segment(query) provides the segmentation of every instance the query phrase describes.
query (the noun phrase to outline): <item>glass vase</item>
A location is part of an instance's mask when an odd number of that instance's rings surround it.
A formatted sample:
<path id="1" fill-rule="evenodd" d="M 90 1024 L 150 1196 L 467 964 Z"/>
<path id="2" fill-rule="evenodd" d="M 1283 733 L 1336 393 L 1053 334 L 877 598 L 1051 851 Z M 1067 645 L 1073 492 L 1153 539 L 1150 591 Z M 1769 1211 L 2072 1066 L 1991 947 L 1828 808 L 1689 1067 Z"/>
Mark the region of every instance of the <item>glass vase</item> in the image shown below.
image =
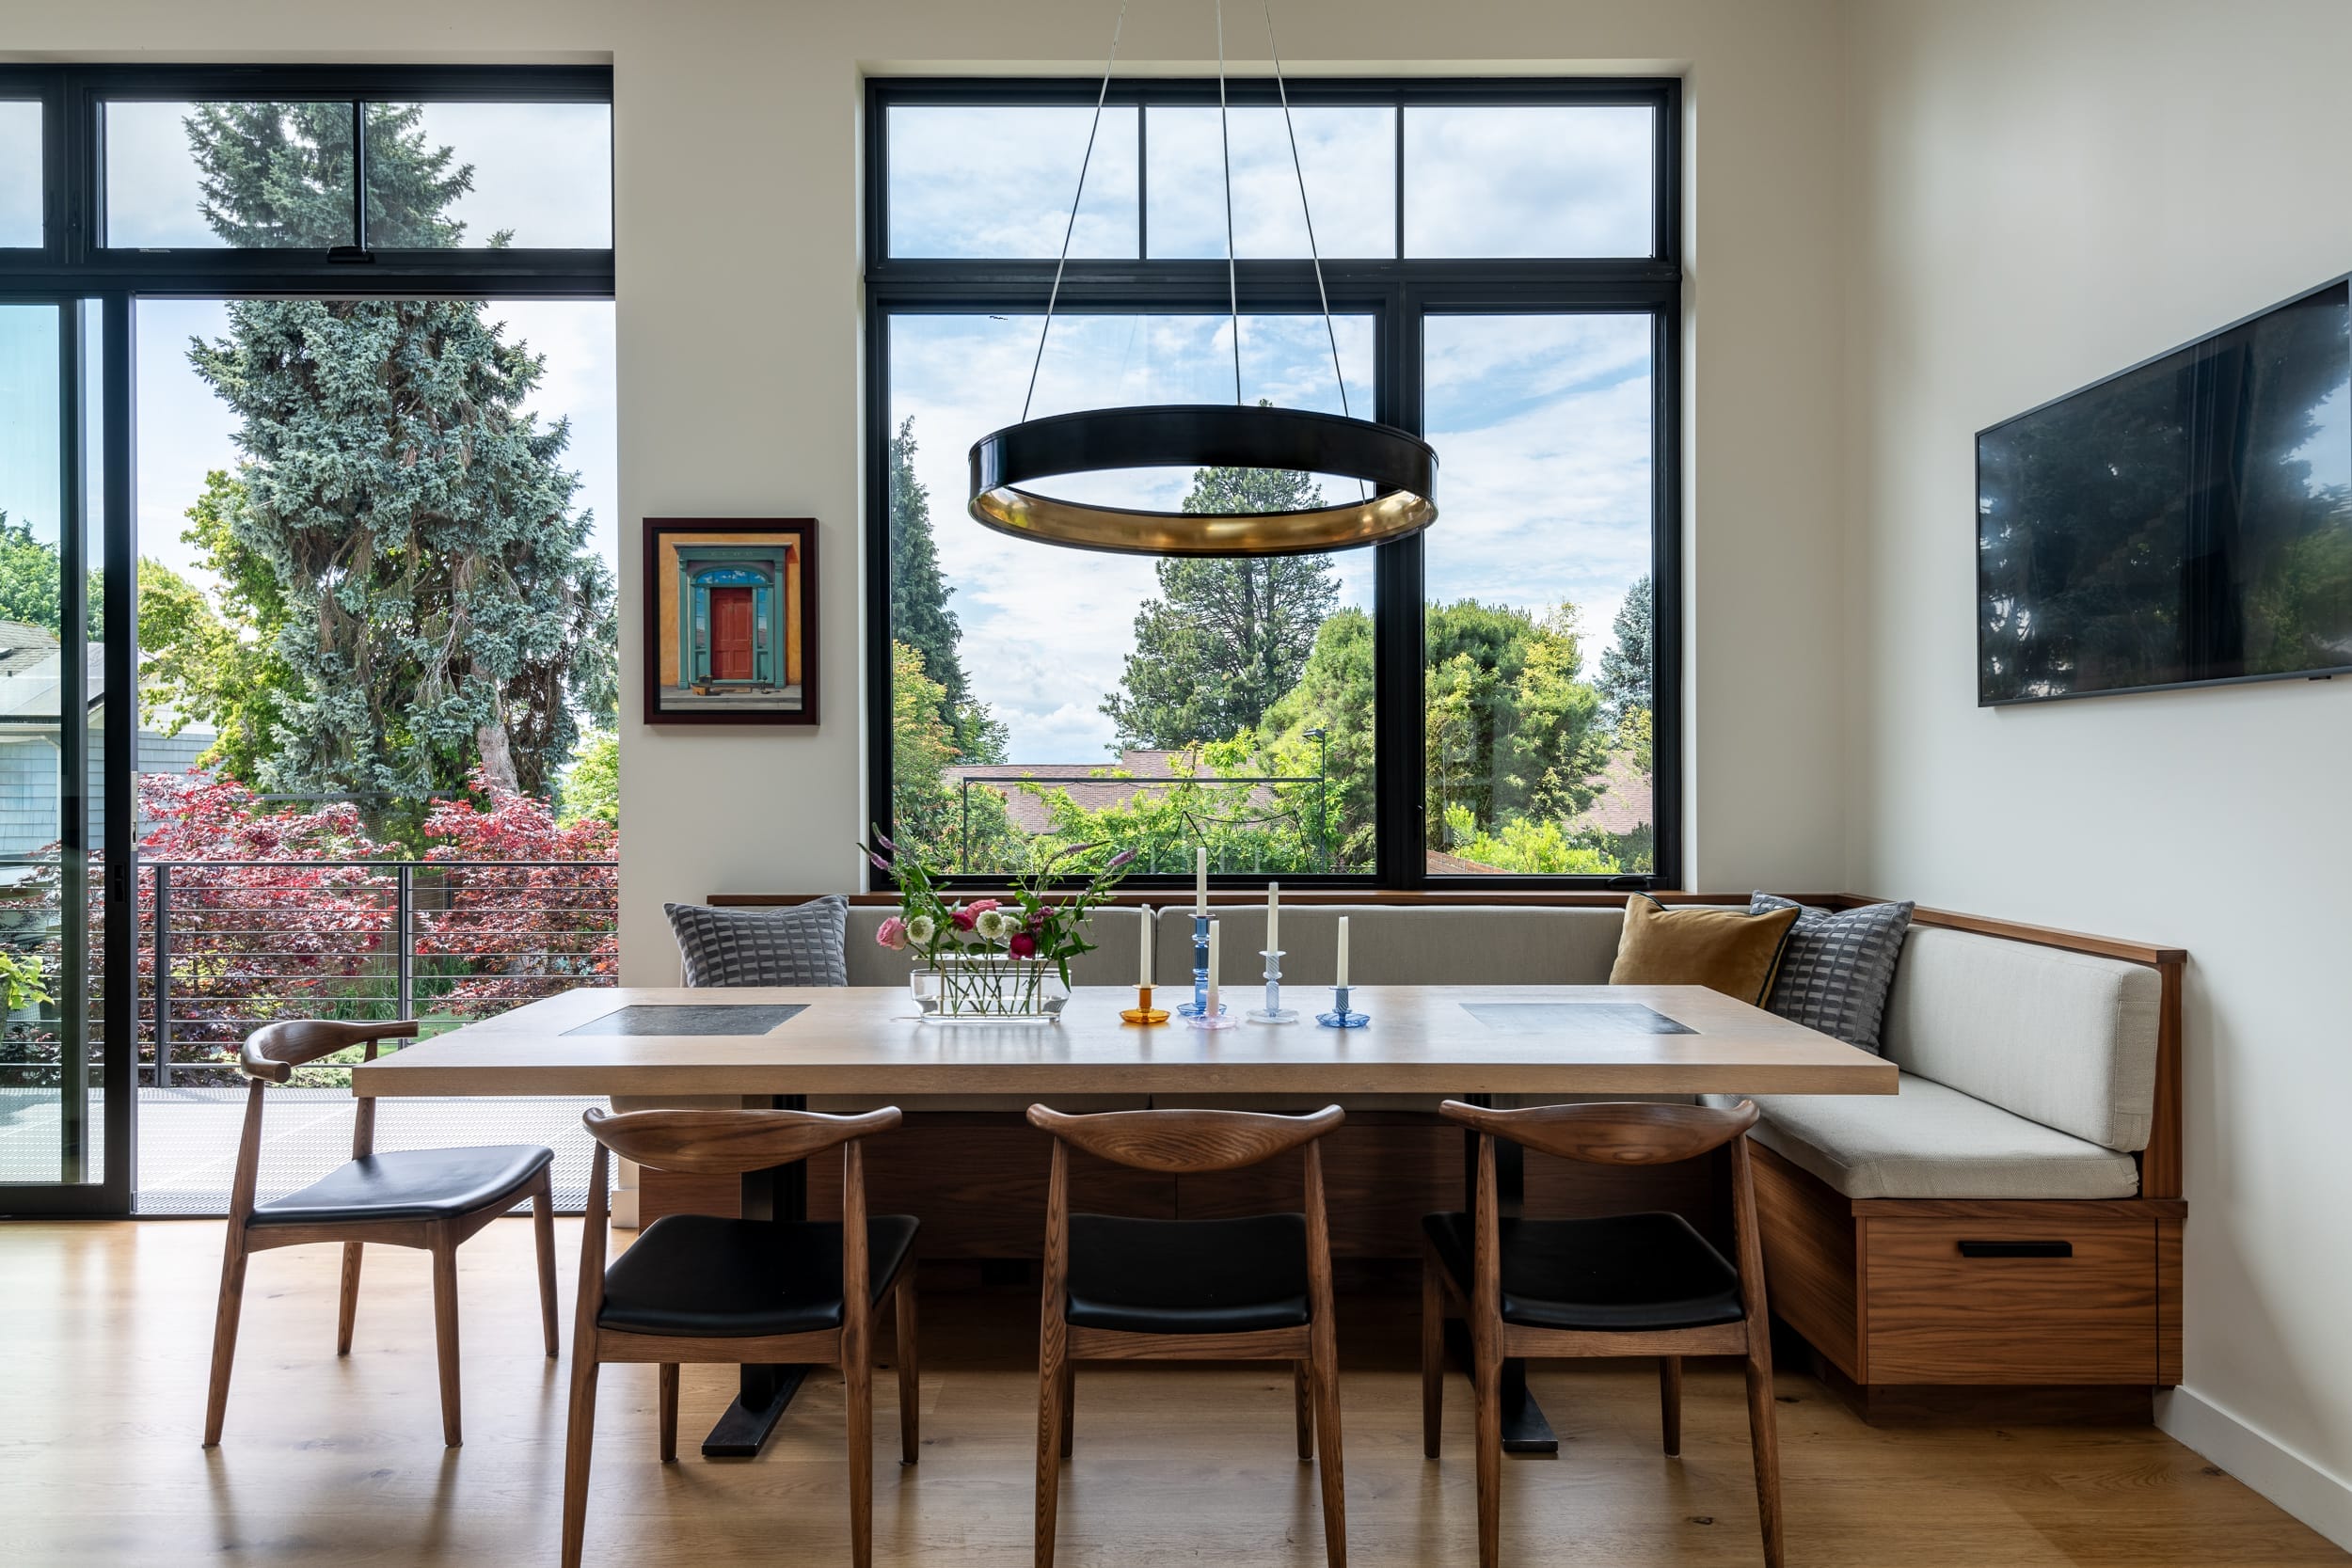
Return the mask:
<path id="1" fill-rule="evenodd" d="M 922 1020 L 930 1022 L 1057 1022 L 1070 996 L 1057 964 L 1044 958 L 1012 957 L 1003 952 L 950 949 L 935 954 L 928 964 L 914 970 L 910 985 Z"/>

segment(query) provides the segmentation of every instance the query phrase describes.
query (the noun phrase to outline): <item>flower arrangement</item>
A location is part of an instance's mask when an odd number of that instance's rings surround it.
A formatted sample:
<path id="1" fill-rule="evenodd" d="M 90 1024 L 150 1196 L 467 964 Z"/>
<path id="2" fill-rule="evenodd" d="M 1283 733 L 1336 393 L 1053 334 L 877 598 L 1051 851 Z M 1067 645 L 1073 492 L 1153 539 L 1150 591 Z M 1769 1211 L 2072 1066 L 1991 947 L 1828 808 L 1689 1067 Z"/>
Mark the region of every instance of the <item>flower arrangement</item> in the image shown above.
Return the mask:
<path id="1" fill-rule="evenodd" d="M 872 844 L 859 846 L 870 863 L 895 879 L 900 892 L 899 913 L 884 920 L 875 935 L 879 945 L 895 950 L 911 950 L 938 966 L 962 958 L 993 956 L 1052 967 L 1068 989 L 1070 959 L 1095 947 L 1082 935 L 1087 915 L 1111 895 L 1138 852 L 1131 847 L 1110 855 L 1075 889 L 1054 889 L 1054 879 L 1080 868 L 1100 844 L 1079 844 L 1059 848 L 1013 879 L 1007 895 L 950 903 L 937 889 L 937 875 L 918 857 L 901 850 L 876 826 Z"/>

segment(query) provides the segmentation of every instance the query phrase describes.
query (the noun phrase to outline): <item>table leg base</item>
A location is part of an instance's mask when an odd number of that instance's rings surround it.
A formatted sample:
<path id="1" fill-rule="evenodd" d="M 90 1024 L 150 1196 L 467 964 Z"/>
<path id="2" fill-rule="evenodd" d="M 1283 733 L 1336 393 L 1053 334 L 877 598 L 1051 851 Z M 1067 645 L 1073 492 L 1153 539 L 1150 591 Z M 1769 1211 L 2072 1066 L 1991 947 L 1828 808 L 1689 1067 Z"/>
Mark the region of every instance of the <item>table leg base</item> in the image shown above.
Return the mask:
<path id="1" fill-rule="evenodd" d="M 1539 1403 L 1527 1389 L 1524 1360 L 1514 1358 L 1503 1363 L 1502 1385 L 1502 1449 L 1507 1453 L 1556 1456 L 1560 1442 Z M 1444 1326 L 1448 1354 L 1456 1366 L 1467 1370 L 1471 1359 L 1468 1326 L 1461 1319 L 1449 1319 Z"/>
<path id="2" fill-rule="evenodd" d="M 740 1395 L 727 1407 L 701 1445 L 705 1458 L 756 1458 L 810 1369 L 804 1365 L 767 1368 L 772 1378 L 772 1393 L 764 1404 L 747 1405 L 746 1395 Z"/>

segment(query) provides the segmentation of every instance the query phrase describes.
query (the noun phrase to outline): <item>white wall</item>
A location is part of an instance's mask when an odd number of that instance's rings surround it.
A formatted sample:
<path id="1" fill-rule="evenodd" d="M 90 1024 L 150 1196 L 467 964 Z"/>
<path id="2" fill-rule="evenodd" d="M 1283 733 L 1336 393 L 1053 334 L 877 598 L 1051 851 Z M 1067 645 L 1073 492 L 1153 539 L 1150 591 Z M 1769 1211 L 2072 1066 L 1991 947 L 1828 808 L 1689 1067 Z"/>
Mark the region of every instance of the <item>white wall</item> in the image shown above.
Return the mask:
<path id="1" fill-rule="evenodd" d="M 167 0 L 0 4 L 0 47 L 21 58 L 612 60 L 615 71 L 623 605 L 638 594 L 635 520 L 649 515 L 817 515 L 820 532 L 822 726 L 814 734 L 648 730 L 624 717 L 624 976 L 641 982 L 669 978 L 675 961 L 659 905 L 720 890 L 813 890 L 858 884 L 850 839 L 863 826 L 859 597 L 860 283 L 857 166 L 861 75 L 891 70 L 1097 71 L 1116 8 L 1109 0 L 413 0 L 395 7 L 268 0 L 188 6 Z M 1405 72 L 1664 71 L 1688 75 L 1692 198 L 1687 485 L 1690 524 L 1690 853 L 1695 886 L 1835 883 L 1842 852 L 1836 513 L 1839 70 L 1835 0 L 1286 0 L 1278 12 L 1293 71 Z M 1138 70 L 1212 70 L 1215 51 L 1202 7 L 1176 0 L 1136 0 L 1121 55 Z M 625 716 L 638 706 L 635 626 L 624 634 Z M 1249 24 L 1229 17 L 1238 54 L 1249 53 Z"/>
<path id="2" fill-rule="evenodd" d="M 2351 1229 L 2344 1216 L 2352 1183 L 2352 681 L 2279 684 L 1985 711 L 1975 706 L 1973 677 L 1973 432 L 2352 268 L 2352 142 L 2345 114 L 2352 6 L 2332 0 L 1924 0 L 1851 8 L 1858 277 L 1851 315 L 1853 826 L 1848 863 L 1859 883 L 1941 905 L 2187 948 L 2185 1386 L 2166 1419 L 2194 1444 L 2352 1545 Z"/>

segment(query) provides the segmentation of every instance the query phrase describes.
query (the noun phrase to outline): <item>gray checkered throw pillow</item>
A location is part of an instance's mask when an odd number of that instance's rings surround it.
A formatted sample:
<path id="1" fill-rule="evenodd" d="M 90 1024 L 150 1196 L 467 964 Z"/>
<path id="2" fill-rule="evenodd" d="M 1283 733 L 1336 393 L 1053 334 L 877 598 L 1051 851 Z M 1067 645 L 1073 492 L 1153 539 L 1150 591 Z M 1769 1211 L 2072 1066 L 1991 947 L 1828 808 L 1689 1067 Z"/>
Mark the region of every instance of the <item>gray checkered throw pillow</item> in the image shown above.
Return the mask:
<path id="1" fill-rule="evenodd" d="M 1912 902 L 1874 904 L 1836 912 L 1758 892 L 1753 894 L 1749 913 L 1798 907 L 1802 912 L 1788 936 L 1767 1008 L 1773 1013 L 1875 1053 L 1881 1050 L 1880 1027 L 1900 951 L 1915 906 Z"/>
<path id="2" fill-rule="evenodd" d="M 664 905 L 683 960 L 685 984 L 690 987 L 846 986 L 846 898 L 835 894 L 780 910 Z"/>

